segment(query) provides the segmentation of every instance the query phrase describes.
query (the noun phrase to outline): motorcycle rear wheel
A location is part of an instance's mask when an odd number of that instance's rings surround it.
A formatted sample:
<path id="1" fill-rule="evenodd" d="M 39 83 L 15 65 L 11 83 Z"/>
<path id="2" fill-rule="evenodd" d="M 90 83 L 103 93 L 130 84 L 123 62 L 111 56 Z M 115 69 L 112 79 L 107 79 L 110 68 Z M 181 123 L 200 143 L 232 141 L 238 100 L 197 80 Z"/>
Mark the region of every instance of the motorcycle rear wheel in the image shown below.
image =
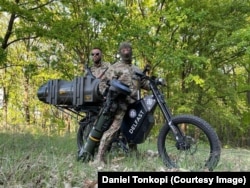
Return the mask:
<path id="1" fill-rule="evenodd" d="M 84 146 L 87 141 L 89 134 L 93 127 L 93 120 L 90 119 L 92 118 L 87 118 L 87 117 L 83 119 L 79 122 L 79 126 L 77 134 L 77 145 L 78 149 L 77 154 L 77 160 L 81 160 L 83 152 L 83 150 Z"/>
<path id="2" fill-rule="evenodd" d="M 164 164 L 169 168 L 173 168 L 180 169 L 187 171 L 213 171 L 217 165 L 220 159 L 221 149 L 221 145 L 218 137 L 216 133 L 209 123 L 202 119 L 198 117 L 191 115 L 181 115 L 173 117 L 172 121 L 175 126 L 177 126 L 182 133 L 184 137 L 184 142 L 180 142 L 176 141 L 173 133 L 167 123 L 162 127 L 159 133 L 157 144 L 159 154 L 162 159 Z"/>

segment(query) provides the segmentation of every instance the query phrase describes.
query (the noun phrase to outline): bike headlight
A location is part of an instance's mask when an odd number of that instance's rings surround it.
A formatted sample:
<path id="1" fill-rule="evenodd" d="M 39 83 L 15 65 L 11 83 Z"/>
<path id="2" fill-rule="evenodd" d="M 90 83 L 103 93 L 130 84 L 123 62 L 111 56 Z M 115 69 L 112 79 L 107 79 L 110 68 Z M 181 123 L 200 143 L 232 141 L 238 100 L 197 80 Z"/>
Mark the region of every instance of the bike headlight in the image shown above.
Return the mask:
<path id="1" fill-rule="evenodd" d="M 166 85 L 166 83 L 165 79 L 161 78 L 158 78 L 157 81 L 158 84 L 161 85 Z"/>

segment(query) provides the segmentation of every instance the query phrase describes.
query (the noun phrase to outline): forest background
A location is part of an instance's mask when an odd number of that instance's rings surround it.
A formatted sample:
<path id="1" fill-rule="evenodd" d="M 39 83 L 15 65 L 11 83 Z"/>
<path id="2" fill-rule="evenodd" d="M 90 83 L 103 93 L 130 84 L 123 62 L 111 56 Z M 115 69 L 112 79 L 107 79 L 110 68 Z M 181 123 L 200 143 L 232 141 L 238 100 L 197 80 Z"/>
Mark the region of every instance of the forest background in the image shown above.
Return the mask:
<path id="1" fill-rule="evenodd" d="M 51 79 L 73 80 L 74 77 L 83 75 L 85 71 L 85 65 L 91 65 L 90 50 L 94 47 L 102 48 L 104 55 L 104 61 L 114 63 L 119 43 L 123 41 L 131 41 L 134 51 L 134 63 L 142 68 L 147 64 L 151 65 L 153 74 L 166 80 L 167 86 L 163 91 L 173 114 L 190 113 L 201 117 L 209 122 L 215 129 L 221 141 L 223 147 L 250 147 L 250 141 L 250 46 L 250 0 L 129 0 L 125 1 L 111 0 L 58 0 L 0 0 L 0 92 L 0 132 L 10 131 L 14 129 L 18 131 L 27 130 L 32 134 L 61 135 L 67 133 L 75 133 L 78 127 L 78 117 L 67 114 L 50 105 L 45 104 L 37 99 L 37 91 L 40 86 Z M 163 119 L 159 111 L 156 115 L 156 125 L 163 125 Z"/>

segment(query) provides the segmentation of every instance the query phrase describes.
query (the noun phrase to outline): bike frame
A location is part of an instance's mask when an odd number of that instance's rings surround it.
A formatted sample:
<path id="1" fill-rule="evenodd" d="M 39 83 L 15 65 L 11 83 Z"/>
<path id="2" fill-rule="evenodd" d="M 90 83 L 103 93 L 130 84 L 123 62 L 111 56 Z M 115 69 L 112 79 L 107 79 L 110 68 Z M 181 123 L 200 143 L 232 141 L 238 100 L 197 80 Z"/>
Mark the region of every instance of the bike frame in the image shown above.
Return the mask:
<path id="1" fill-rule="evenodd" d="M 163 94 L 158 87 L 158 85 L 164 85 L 163 80 L 159 79 L 157 79 L 154 77 L 151 78 L 147 76 L 142 75 L 144 74 L 139 74 L 137 73 L 138 76 L 145 77 L 145 79 L 149 80 L 150 86 L 150 88 L 154 97 L 162 112 L 165 118 L 168 125 L 172 131 L 175 136 L 176 141 L 181 142 L 183 141 L 183 135 L 182 133 L 177 126 L 174 125 L 172 121 L 172 114 L 169 109 Z"/>

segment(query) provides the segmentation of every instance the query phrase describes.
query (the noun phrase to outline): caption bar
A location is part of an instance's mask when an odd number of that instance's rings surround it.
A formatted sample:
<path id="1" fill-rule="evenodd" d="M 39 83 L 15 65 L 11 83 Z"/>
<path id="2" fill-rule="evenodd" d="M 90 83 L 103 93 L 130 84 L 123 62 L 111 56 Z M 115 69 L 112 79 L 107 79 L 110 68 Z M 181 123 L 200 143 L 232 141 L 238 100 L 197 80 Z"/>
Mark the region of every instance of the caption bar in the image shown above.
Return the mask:
<path id="1" fill-rule="evenodd" d="M 176 186 L 192 184 L 196 184 L 209 187 L 215 187 L 222 184 L 228 187 L 232 186 L 233 187 L 249 187 L 250 172 L 191 172 L 135 172 L 98 172 L 98 188 L 104 188 L 108 187 L 111 188 L 112 186 L 117 187 L 117 185 L 129 184 L 134 185 L 139 185 L 143 184 L 151 185 L 155 187 L 166 187 L 167 185 Z"/>

